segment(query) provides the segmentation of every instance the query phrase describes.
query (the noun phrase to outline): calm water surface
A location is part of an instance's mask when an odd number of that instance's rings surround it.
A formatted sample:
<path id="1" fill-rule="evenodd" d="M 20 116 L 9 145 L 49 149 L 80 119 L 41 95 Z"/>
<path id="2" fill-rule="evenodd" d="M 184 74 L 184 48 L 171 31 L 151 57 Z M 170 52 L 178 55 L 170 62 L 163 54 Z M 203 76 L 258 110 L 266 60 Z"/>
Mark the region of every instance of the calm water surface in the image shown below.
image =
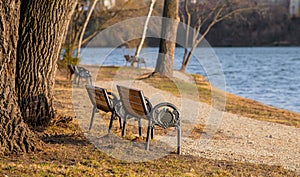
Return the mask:
<path id="1" fill-rule="evenodd" d="M 276 107 L 286 109 L 300 113 L 300 47 L 257 47 L 253 48 L 214 48 L 215 53 L 221 64 L 226 83 L 226 91 L 243 97 L 252 99 Z M 87 64 L 114 65 L 121 66 L 125 64 L 123 56 L 123 53 L 130 54 L 134 54 L 134 49 L 128 49 L 125 51 L 121 49 L 97 48 L 88 48 L 84 50 L 82 58 L 82 63 Z M 194 52 L 194 55 L 187 69 L 188 72 L 200 74 L 209 77 L 202 66 L 198 63 L 202 56 L 205 55 L 205 49 L 199 49 Z M 147 48 L 142 50 L 141 57 L 145 58 L 147 62 L 147 67 L 155 67 L 158 50 L 157 48 Z M 174 67 L 177 69 L 180 67 L 181 59 L 183 55 L 183 48 L 177 48 L 176 50 Z M 205 62 L 210 62 L 209 60 Z"/>

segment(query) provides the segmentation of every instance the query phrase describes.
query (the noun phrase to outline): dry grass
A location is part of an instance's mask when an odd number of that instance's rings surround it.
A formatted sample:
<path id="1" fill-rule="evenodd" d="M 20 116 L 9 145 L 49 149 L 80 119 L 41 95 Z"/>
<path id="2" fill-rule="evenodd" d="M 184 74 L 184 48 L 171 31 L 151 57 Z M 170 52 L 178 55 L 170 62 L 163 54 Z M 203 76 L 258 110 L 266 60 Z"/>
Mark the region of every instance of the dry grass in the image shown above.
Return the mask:
<path id="1" fill-rule="evenodd" d="M 213 105 L 216 109 L 220 108 L 218 99 L 222 99 L 222 95 L 226 94 L 226 103 L 225 107 L 226 111 L 235 114 L 259 120 L 283 124 L 290 126 L 294 126 L 300 128 L 300 114 L 293 112 L 269 106 L 268 106 L 256 101 L 240 97 L 229 93 L 225 93 L 213 87 L 206 79 L 201 76 L 197 75 L 193 75 L 195 82 L 197 86 L 199 97 L 193 97 L 194 93 L 190 92 L 193 85 L 185 83 L 182 81 L 174 79 L 172 80 L 168 78 L 163 77 L 156 75 L 146 80 L 144 80 L 153 86 L 158 88 L 172 93 L 176 96 L 179 96 L 178 85 L 182 85 L 182 89 L 187 97 L 189 95 L 196 100 L 204 102 L 208 104 L 212 104 L 212 90 L 214 91 L 214 95 L 217 101 L 215 101 Z"/>
<path id="2" fill-rule="evenodd" d="M 240 163 L 225 161 L 207 159 L 198 157 L 181 155 L 181 156 L 171 154 L 157 160 L 138 163 L 130 163 L 115 159 L 107 155 L 94 147 L 86 138 L 83 134 L 74 118 L 74 113 L 72 105 L 72 90 L 70 81 L 66 81 L 64 75 L 58 75 L 55 90 L 55 107 L 58 115 L 49 128 L 38 135 L 45 143 L 44 150 L 35 153 L 13 156 L 1 157 L 0 166 L 0 174 L 10 176 L 298 176 L 293 172 L 286 170 L 281 167 L 247 163 Z M 264 120 L 274 121 L 273 118 L 282 120 L 281 116 L 288 113 L 287 112 L 268 107 L 252 101 L 230 95 L 226 97 L 228 105 L 227 110 L 244 115 L 253 115 L 253 118 L 258 117 L 263 117 Z M 168 84 L 166 78 L 160 78 L 152 78 L 147 81 L 155 86 L 178 95 L 173 87 Z M 200 100 L 209 103 L 209 98 L 210 88 L 209 84 L 202 81 L 197 85 L 200 92 Z M 116 68 L 102 68 L 98 76 L 103 79 L 109 80 L 117 70 Z M 294 119 L 283 119 L 282 123 L 300 126 L 296 115 Z M 201 133 L 203 126 L 197 125 L 191 134 L 192 138 L 196 138 Z M 135 136 L 129 132 L 134 132 L 136 127 L 132 126 L 128 126 L 128 134 L 126 138 L 136 142 Z M 264 116 L 256 116 L 253 110 L 258 110 Z M 119 135 L 119 130 L 115 129 L 115 133 Z M 297 123 L 288 123 L 293 120 Z M 133 70 L 129 72 L 139 72 Z M 288 114 L 295 115 L 293 112 Z M 264 113 L 270 111 L 270 114 Z M 186 86 L 188 91 L 189 86 Z M 106 115 L 107 119 L 110 116 Z"/>

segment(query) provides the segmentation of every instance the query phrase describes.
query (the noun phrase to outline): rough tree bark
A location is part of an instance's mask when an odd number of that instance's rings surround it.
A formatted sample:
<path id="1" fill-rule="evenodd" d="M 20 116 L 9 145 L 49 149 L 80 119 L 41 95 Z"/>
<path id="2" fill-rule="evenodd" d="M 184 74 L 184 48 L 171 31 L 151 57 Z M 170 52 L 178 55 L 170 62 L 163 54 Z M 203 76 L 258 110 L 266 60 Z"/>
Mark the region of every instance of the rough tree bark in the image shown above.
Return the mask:
<path id="1" fill-rule="evenodd" d="M 178 0 L 165 0 L 164 4 L 163 17 L 169 18 L 169 20 L 163 20 L 162 25 L 161 37 L 158 57 L 155 70 L 154 72 L 157 72 L 165 76 L 172 77 L 173 73 L 174 63 L 174 54 L 176 46 L 176 37 L 179 20 L 178 17 L 178 4 L 179 4 Z"/>
<path id="2" fill-rule="evenodd" d="M 19 107 L 17 102 L 17 98 L 15 90 L 15 77 L 16 69 L 17 51 L 18 29 L 19 27 L 20 1 L 10 0 L 6 0 L 4 1 L 0 1 L 0 77 L 0 145 L 0 154 L 6 154 L 14 152 L 27 152 L 32 151 L 39 147 L 39 141 L 23 121 Z"/>
<path id="3" fill-rule="evenodd" d="M 28 0 L 26 1 L 22 1 L 21 8 L 20 29 L 19 33 L 18 48 L 17 77 L 16 77 L 18 100 L 22 115 L 26 123 L 32 126 L 46 126 L 54 116 L 54 112 L 52 100 L 53 96 L 52 90 L 53 90 L 55 74 L 61 46 L 73 11 L 76 0 L 54 0 L 50 1 L 40 0 Z"/>

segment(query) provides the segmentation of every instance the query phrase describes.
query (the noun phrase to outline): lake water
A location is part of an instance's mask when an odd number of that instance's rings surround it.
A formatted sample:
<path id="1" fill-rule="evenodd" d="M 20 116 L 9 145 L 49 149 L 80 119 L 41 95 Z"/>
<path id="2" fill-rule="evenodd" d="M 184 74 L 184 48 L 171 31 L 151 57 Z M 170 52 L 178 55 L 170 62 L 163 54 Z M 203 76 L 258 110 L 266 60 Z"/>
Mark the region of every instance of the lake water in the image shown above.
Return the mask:
<path id="1" fill-rule="evenodd" d="M 276 107 L 294 111 L 300 113 L 300 47 L 256 47 L 252 48 L 214 48 L 213 51 L 215 55 L 211 56 L 219 60 L 222 71 L 225 77 L 226 87 L 226 91 L 243 97 L 248 98 Z M 83 51 L 81 63 L 87 64 L 108 65 L 114 65 L 121 66 L 125 64 L 123 54 L 134 54 L 134 49 L 126 49 L 126 51 L 121 49 L 97 48 L 87 48 Z M 187 70 L 187 72 L 201 74 L 209 78 L 209 74 L 207 74 L 207 68 L 205 68 L 201 62 L 202 58 L 200 57 L 206 55 L 205 49 L 198 49 L 195 51 Z M 142 51 L 140 56 L 145 58 L 147 62 L 147 67 L 155 67 L 158 50 L 157 48 L 145 48 Z M 182 48 L 176 48 L 174 68 L 179 70 L 184 50 Z M 209 59 L 205 62 L 214 62 L 215 65 L 219 65 L 215 61 Z"/>

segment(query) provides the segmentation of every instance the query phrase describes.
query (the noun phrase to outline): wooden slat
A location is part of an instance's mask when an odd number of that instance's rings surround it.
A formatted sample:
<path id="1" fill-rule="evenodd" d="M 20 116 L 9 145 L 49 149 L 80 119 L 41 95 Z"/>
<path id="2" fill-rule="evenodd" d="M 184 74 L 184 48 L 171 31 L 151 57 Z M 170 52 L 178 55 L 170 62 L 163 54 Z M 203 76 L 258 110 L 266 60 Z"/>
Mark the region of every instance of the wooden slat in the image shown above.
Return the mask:
<path id="1" fill-rule="evenodd" d="M 95 99 L 97 100 L 106 101 L 106 99 L 103 92 L 101 95 L 100 93 L 96 92 L 95 95 Z"/>
<path id="2" fill-rule="evenodd" d="M 140 104 L 135 103 L 133 102 L 123 101 L 124 105 L 129 108 L 135 109 L 140 111 L 144 111 L 144 107 Z"/>
<path id="3" fill-rule="evenodd" d="M 141 117 L 145 117 L 145 112 L 142 106 L 140 105 L 133 105 L 128 102 L 123 102 L 125 108 L 128 113 L 134 116 Z"/>
<path id="4" fill-rule="evenodd" d="M 142 105 L 143 104 L 142 99 L 139 95 L 139 97 L 129 95 L 131 96 L 128 98 L 129 101 L 137 104 L 141 104 Z"/>
<path id="5" fill-rule="evenodd" d="M 109 112 L 110 110 L 109 106 L 108 106 L 107 102 L 99 101 L 101 100 L 96 100 L 96 102 L 97 108 L 106 112 Z"/>
<path id="6" fill-rule="evenodd" d="M 140 95 L 140 93 L 141 91 L 133 89 L 129 89 L 129 94 L 130 96 L 134 96 L 139 97 Z"/>
<path id="7" fill-rule="evenodd" d="M 125 87 L 120 86 L 119 89 L 119 94 L 124 96 L 129 95 L 135 96 L 139 97 L 140 95 L 140 91 L 138 90 L 133 89 L 129 89 Z"/>
<path id="8" fill-rule="evenodd" d="M 108 96 L 107 98 L 106 90 L 102 88 L 93 86 L 87 86 L 88 93 L 92 103 L 96 105 L 98 109 L 103 110 L 101 111 L 109 112 L 110 110 L 110 106 L 108 102 L 109 100 Z"/>
<path id="9" fill-rule="evenodd" d="M 118 89 L 120 97 L 124 105 L 123 105 L 129 114 L 133 115 L 134 116 L 145 118 L 146 117 L 145 102 L 144 98 L 143 97 L 142 91 L 134 89 L 126 88 L 127 87 L 118 86 Z"/>

